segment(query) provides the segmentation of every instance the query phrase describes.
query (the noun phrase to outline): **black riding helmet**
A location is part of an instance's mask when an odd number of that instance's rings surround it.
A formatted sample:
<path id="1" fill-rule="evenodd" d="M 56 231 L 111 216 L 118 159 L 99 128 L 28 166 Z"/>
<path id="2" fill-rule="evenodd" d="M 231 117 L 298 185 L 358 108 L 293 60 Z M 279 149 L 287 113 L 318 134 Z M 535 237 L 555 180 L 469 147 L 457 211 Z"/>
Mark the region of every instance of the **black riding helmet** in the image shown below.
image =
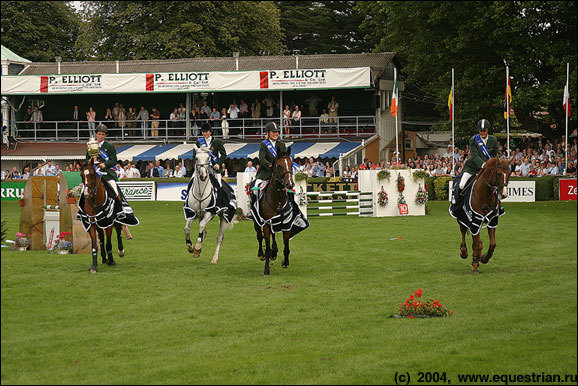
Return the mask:
<path id="1" fill-rule="evenodd" d="M 212 133 L 213 129 L 210 124 L 206 123 L 204 123 L 201 128 L 201 132 L 210 131 L 211 131 Z"/>
<path id="2" fill-rule="evenodd" d="M 106 134 L 108 134 L 108 130 L 107 126 L 102 123 L 95 127 L 95 133 L 102 132 Z"/>
<path id="3" fill-rule="evenodd" d="M 491 127 L 491 126 L 490 122 L 486 119 L 482 119 L 478 121 L 477 125 L 478 131 L 488 131 Z"/>
<path id="4" fill-rule="evenodd" d="M 280 129 L 277 123 L 273 122 L 269 122 L 265 127 L 265 131 L 267 132 L 271 131 L 276 132 L 280 132 Z"/>

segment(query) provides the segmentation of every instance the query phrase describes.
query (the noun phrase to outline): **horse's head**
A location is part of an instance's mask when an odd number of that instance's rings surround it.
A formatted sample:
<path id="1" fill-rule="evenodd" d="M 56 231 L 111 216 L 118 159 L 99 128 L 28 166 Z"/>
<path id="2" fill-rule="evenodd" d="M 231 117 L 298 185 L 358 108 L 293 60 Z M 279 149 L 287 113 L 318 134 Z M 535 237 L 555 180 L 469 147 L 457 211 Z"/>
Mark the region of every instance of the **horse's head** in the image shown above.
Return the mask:
<path id="1" fill-rule="evenodd" d="M 196 172 L 201 180 L 202 181 L 207 180 L 209 174 L 210 166 L 210 160 L 209 149 L 205 147 L 201 147 L 199 148 L 195 146 L 195 168 Z"/>
<path id="2" fill-rule="evenodd" d="M 487 161 L 485 165 L 483 170 L 487 183 L 494 192 L 496 194 L 500 194 L 502 198 L 506 198 L 508 194 L 507 190 L 507 186 L 509 182 L 510 176 L 510 172 L 509 161 L 498 157 L 494 157 Z"/>
<path id="3" fill-rule="evenodd" d="M 280 152 L 275 158 L 273 162 L 272 179 L 281 185 L 287 190 L 291 189 L 295 186 L 293 179 L 293 161 L 290 156 L 290 149 L 286 152 Z"/>
<path id="4" fill-rule="evenodd" d="M 94 158 L 92 158 L 81 167 L 80 171 L 82 182 L 84 186 L 84 193 L 90 200 L 94 200 L 99 186 L 101 181 L 101 177 L 96 173 Z"/>

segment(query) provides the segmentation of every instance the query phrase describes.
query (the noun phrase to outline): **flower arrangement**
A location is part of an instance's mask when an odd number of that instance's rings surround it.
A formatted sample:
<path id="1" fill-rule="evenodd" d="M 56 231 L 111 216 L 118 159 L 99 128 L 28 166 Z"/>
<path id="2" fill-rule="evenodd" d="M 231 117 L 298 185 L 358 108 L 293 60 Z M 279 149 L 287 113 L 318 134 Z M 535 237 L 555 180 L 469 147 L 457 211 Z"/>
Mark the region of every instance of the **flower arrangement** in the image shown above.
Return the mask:
<path id="1" fill-rule="evenodd" d="M 389 170 L 380 170 L 377 174 L 378 180 L 385 179 L 389 180 L 391 175 Z"/>
<path id="2" fill-rule="evenodd" d="M 73 249 L 73 245 L 72 241 L 69 240 L 69 238 L 72 233 L 70 232 L 63 232 L 56 236 L 57 240 L 55 244 L 55 249 L 59 254 L 63 254 L 72 253 Z"/>
<path id="3" fill-rule="evenodd" d="M 75 186 L 73 189 L 68 191 L 68 197 L 71 197 L 78 198 L 81 196 L 82 192 L 82 185 L 78 184 L 80 185 Z"/>
<path id="4" fill-rule="evenodd" d="M 381 189 L 378 193 L 378 203 L 381 207 L 385 207 L 388 203 L 388 195 L 384 188 L 383 189 L 383 185 Z"/>
<path id="5" fill-rule="evenodd" d="M 298 205 L 307 205 L 308 201 L 307 196 L 305 192 L 301 191 L 302 192 L 296 193 L 296 196 Z"/>
<path id="6" fill-rule="evenodd" d="M 418 289 L 399 306 L 398 313 L 395 317 L 406 317 L 412 319 L 416 317 L 422 318 L 435 317 L 453 316 L 453 312 L 443 307 L 443 305 L 437 298 L 435 299 L 430 298 L 429 300 L 425 301 L 421 299 L 423 293 L 423 289 Z"/>
<path id="7" fill-rule="evenodd" d="M 418 179 L 422 179 L 428 177 L 428 176 L 427 172 L 421 169 L 416 171 L 412 173 L 414 181 L 418 182 L 417 181 Z"/>
<path id="8" fill-rule="evenodd" d="M 16 238 L 12 247 L 12 251 L 17 249 L 22 251 L 27 249 L 30 245 L 31 243 L 29 239 L 28 240 L 29 235 L 19 232 L 15 234 Z"/>
<path id="9" fill-rule="evenodd" d="M 397 189 L 399 193 L 402 193 L 405 189 L 405 181 L 404 177 L 399 174 L 398 173 L 397 185 Z"/>
<path id="10" fill-rule="evenodd" d="M 247 220 L 247 218 L 243 211 L 243 209 L 238 207 L 236 210 L 236 214 L 239 219 L 242 220 Z"/>
<path id="11" fill-rule="evenodd" d="M 304 180 L 306 180 L 308 175 L 306 173 L 299 171 L 294 176 L 294 178 L 296 182 Z"/>
<path id="12" fill-rule="evenodd" d="M 248 196 L 250 196 L 251 192 L 250 187 L 250 183 L 247 183 L 245 186 L 245 191 Z"/>
<path id="13" fill-rule="evenodd" d="M 426 204 L 428 200 L 428 195 L 427 191 L 423 186 L 422 188 L 420 183 L 416 196 L 415 202 L 419 204 Z"/>

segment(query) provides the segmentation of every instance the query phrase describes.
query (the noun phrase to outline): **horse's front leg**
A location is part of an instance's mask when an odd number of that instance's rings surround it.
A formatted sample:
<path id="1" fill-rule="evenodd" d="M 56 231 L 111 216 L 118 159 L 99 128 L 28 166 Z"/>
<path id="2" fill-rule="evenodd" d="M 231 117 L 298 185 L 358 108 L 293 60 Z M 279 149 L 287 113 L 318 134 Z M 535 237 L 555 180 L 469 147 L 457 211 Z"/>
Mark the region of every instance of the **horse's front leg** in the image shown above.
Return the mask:
<path id="1" fill-rule="evenodd" d="M 468 255 L 468 251 L 466 241 L 466 236 L 468 228 L 464 226 L 461 224 L 459 224 L 462 237 L 462 241 L 460 247 L 460 257 L 463 259 L 467 259 Z"/>
<path id="2" fill-rule="evenodd" d="M 472 271 L 472 273 L 479 273 L 479 264 L 481 253 L 483 246 L 483 244 L 481 240 L 481 235 L 479 232 L 476 236 L 472 236 L 473 242 L 472 251 L 473 249 Z"/>
<path id="3" fill-rule="evenodd" d="M 481 257 L 481 261 L 483 264 L 487 264 L 493 255 L 496 245 L 496 241 L 495 236 L 496 228 L 492 228 L 488 227 L 489 242 L 490 242 L 489 248 L 486 254 L 485 254 Z"/>
<path id="4" fill-rule="evenodd" d="M 112 266 L 116 265 L 115 261 L 113 257 L 112 248 L 112 230 L 113 232 L 112 226 L 106 229 L 106 240 L 107 238 L 106 247 L 106 252 L 108 256 L 108 266 Z"/>
<path id="5" fill-rule="evenodd" d="M 91 240 L 92 261 L 92 265 L 90 269 L 91 274 L 92 273 L 96 273 L 98 270 L 98 247 L 97 240 L 98 242 L 98 237 L 96 229 L 96 225 L 93 224 L 89 229 L 89 233 Z"/>
<path id="6" fill-rule="evenodd" d="M 282 267 L 284 268 L 288 268 L 289 266 L 289 258 L 290 250 L 289 246 L 290 240 L 290 236 L 291 232 L 289 231 L 284 231 L 283 233 L 284 247 L 284 259 L 282 263 Z"/>
<path id="7" fill-rule="evenodd" d="M 271 232 L 272 234 L 270 227 L 266 224 L 263 228 L 264 237 L 265 241 L 265 260 L 264 275 L 270 275 L 270 261 L 271 253 L 270 238 Z"/>
<path id="8" fill-rule="evenodd" d="M 98 236 L 100 248 L 100 252 L 102 259 L 102 264 L 108 264 L 108 261 L 106 253 L 105 244 L 105 239 L 104 232 L 101 228 L 96 225 L 93 225 L 98 228 L 97 229 Z"/>
<path id="9" fill-rule="evenodd" d="M 262 245 L 263 237 L 263 233 L 261 227 L 256 223 L 258 222 L 254 222 L 254 228 L 257 234 L 257 238 L 259 245 L 258 254 L 258 258 L 262 261 L 266 260 L 265 259 L 265 255 L 263 251 Z"/>
<path id="10" fill-rule="evenodd" d="M 200 219 L 199 224 L 199 232 L 194 248 L 193 253 L 194 258 L 199 258 L 202 250 L 202 243 L 206 235 L 206 227 L 208 223 L 214 215 L 209 212 L 205 212 L 204 216 Z"/>
<path id="11" fill-rule="evenodd" d="M 220 247 L 224 238 L 225 231 L 227 226 L 227 223 L 225 219 L 221 215 L 220 220 L 220 227 L 219 232 L 217 238 L 217 243 L 215 252 L 213 258 L 211 262 L 213 264 L 217 264 L 219 256 Z"/>
<path id="12" fill-rule="evenodd" d="M 276 259 L 278 252 L 278 247 L 276 242 L 275 233 L 273 232 L 271 232 L 272 240 L 271 255 L 271 259 L 272 261 L 276 260 Z"/>
<path id="13" fill-rule="evenodd" d="M 186 224 L 184 230 L 185 235 L 185 239 L 189 253 L 193 253 L 193 248 L 192 243 L 190 239 L 191 227 L 194 220 L 192 219 L 187 219 Z"/>
<path id="14" fill-rule="evenodd" d="M 123 225 L 118 223 L 115 223 L 115 227 L 117 236 L 117 240 L 118 252 L 119 257 L 124 257 L 125 253 L 122 240 L 122 235 Z"/>

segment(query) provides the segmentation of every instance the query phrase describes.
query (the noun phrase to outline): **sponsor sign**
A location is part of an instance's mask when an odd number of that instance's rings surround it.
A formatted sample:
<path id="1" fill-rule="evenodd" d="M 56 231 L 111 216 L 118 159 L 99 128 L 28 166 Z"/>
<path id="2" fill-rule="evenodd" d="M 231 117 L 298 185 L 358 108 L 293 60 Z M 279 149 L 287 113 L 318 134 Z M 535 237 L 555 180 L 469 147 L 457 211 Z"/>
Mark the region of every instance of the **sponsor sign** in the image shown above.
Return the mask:
<path id="1" fill-rule="evenodd" d="M 508 187 L 508 197 L 502 200 L 502 202 L 535 202 L 536 192 L 535 185 L 535 181 L 514 181 L 510 180 Z M 453 181 L 449 181 L 449 199 L 451 202 L 452 194 Z"/>
<path id="2" fill-rule="evenodd" d="M 34 95 L 61 94 L 140 93 L 163 92 L 184 92 L 241 91 L 310 89 L 365 88 L 370 86 L 370 67 L 365 67 L 354 68 L 287 70 L 216 72 L 184 72 L 117 74 L 39 75 L 1 75 L 1 95 Z"/>
<path id="3" fill-rule="evenodd" d="M 321 182 L 319 183 L 307 183 L 307 192 L 325 192 L 346 191 L 357 191 L 357 182 Z"/>
<path id="4" fill-rule="evenodd" d="M 156 197 L 155 181 L 120 181 L 116 183 L 122 191 L 128 202 L 129 201 L 154 201 Z"/>
<path id="5" fill-rule="evenodd" d="M 11 183 L 3 182 L 1 185 L 1 201 L 16 201 L 23 197 L 24 187 L 25 189 L 26 182 L 18 183 Z"/>
<path id="6" fill-rule="evenodd" d="M 158 183 L 157 186 L 156 201 L 180 201 L 184 202 L 187 192 L 188 183 Z M 230 183 L 229 185 L 232 187 L 233 191 L 236 191 L 236 184 Z"/>
<path id="7" fill-rule="evenodd" d="M 407 215 L 409 214 L 408 205 L 406 204 L 398 204 L 399 210 L 400 215 Z"/>
<path id="8" fill-rule="evenodd" d="M 566 179 L 563 178 L 559 179 L 559 200 L 577 200 L 578 189 L 577 184 L 577 178 L 570 179 Z"/>

